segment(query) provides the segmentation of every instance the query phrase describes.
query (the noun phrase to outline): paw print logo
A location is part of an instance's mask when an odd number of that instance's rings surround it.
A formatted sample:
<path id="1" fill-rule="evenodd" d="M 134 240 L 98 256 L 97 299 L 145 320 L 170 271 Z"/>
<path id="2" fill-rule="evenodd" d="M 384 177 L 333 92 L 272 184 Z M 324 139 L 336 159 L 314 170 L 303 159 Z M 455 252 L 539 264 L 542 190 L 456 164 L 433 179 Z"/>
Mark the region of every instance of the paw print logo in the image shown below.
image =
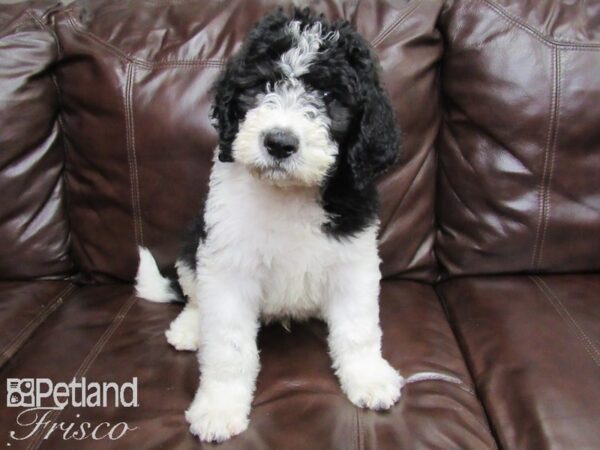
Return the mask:
<path id="1" fill-rule="evenodd" d="M 34 379 L 27 379 L 9 378 L 7 381 L 7 407 L 35 407 L 34 383 Z"/>

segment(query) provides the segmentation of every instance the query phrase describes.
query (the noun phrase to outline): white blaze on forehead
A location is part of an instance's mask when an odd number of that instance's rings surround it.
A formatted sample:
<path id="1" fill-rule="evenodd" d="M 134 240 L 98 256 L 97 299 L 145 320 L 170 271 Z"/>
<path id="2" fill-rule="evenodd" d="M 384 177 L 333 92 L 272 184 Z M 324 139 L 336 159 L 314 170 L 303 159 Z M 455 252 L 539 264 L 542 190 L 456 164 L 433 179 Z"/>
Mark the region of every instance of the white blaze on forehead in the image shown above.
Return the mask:
<path id="1" fill-rule="evenodd" d="M 274 85 L 268 84 L 266 89 L 266 93 L 261 100 L 261 105 L 270 109 L 278 109 L 281 111 L 292 109 L 302 110 L 303 114 L 310 116 L 314 118 L 319 117 L 328 126 L 330 121 L 328 116 L 320 114 L 320 110 L 317 103 L 311 100 L 314 96 L 308 95 L 303 84 L 294 78 L 284 81 L 277 81 Z"/>
<path id="2" fill-rule="evenodd" d="M 308 72 L 310 65 L 319 52 L 319 49 L 323 43 L 336 41 L 339 37 L 339 32 L 330 32 L 323 35 L 322 25 L 319 21 L 310 26 L 306 26 L 302 30 L 300 21 L 291 21 L 288 26 L 289 33 L 294 37 L 294 46 L 281 55 L 280 67 L 287 78 L 296 78 Z"/>

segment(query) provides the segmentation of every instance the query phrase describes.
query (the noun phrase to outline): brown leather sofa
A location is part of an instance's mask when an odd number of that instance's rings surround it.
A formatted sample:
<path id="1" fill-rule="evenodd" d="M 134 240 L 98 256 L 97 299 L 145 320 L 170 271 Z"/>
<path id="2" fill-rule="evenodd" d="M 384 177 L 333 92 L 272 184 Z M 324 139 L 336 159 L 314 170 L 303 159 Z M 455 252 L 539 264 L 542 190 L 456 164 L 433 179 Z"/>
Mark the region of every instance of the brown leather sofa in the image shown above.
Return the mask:
<path id="1" fill-rule="evenodd" d="M 344 397 L 330 368 L 322 322 L 294 323 L 289 333 L 277 324 L 262 328 L 259 338 L 262 366 L 248 431 L 219 446 L 223 449 L 600 449 L 600 3 L 517 0 L 313 0 L 311 6 L 331 18 L 347 18 L 366 36 L 381 58 L 385 82 L 405 138 L 402 163 L 381 179 L 382 324 L 384 354 L 405 377 L 424 370 L 452 376 L 461 382 L 430 380 L 408 384 L 399 403 L 387 413 L 358 410 Z M 162 333 L 181 307 L 148 303 L 135 297 L 131 284 L 137 265 L 137 245 L 147 245 L 167 271 L 174 263 L 180 234 L 204 195 L 216 136 L 208 121 L 211 82 L 254 22 L 278 2 L 265 0 L 87 0 L 66 6 L 43 0 L 0 7 L 0 369 L 3 378 L 49 378 L 57 382 L 83 377 L 89 380 L 125 382 L 138 377 L 139 407 L 66 408 L 49 412 L 48 423 L 125 423 L 137 429 L 116 440 L 66 439 L 43 428 L 21 441 L 10 436 L 32 431 L 16 423 L 20 408 L 0 407 L 0 447 L 33 449 L 182 449 L 211 448 L 190 435 L 183 415 L 199 381 L 195 356 L 170 349 Z"/>

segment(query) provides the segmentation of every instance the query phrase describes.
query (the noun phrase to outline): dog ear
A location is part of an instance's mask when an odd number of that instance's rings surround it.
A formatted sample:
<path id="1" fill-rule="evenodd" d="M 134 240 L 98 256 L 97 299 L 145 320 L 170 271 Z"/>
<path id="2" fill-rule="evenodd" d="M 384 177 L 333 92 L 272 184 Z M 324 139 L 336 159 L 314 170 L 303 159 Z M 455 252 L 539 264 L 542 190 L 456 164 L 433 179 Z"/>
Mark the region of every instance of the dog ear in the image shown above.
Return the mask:
<path id="1" fill-rule="evenodd" d="M 400 134 L 389 98 L 380 84 L 377 61 L 374 52 L 358 33 L 352 31 L 351 35 L 346 37 L 348 43 L 347 52 L 350 60 L 357 73 L 358 78 L 356 91 L 359 101 L 354 121 L 354 132 L 349 138 L 347 145 L 347 158 L 354 180 L 355 185 L 360 189 L 372 183 L 376 177 L 397 162 L 400 154 Z"/>
<path id="2" fill-rule="evenodd" d="M 372 182 L 376 176 L 384 172 L 398 161 L 400 146 L 399 130 L 396 125 L 392 108 L 386 95 L 380 87 L 371 90 L 363 100 L 363 107 L 359 119 L 359 124 L 353 140 L 348 147 L 348 161 L 353 174 L 355 183 L 360 187 Z"/>
<path id="3" fill-rule="evenodd" d="M 236 111 L 235 98 L 235 86 L 232 82 L 233 72 L 229 63 L 219 77 L 214 87 L 214 97 L 209 114 L 211 123 L 218 133 L 219 147 L 219 152 L 218 157 L 221 162 L 233 162 L 232 148 L 232 144 L 238 131 L 239 126 L 239 122 Z"/>

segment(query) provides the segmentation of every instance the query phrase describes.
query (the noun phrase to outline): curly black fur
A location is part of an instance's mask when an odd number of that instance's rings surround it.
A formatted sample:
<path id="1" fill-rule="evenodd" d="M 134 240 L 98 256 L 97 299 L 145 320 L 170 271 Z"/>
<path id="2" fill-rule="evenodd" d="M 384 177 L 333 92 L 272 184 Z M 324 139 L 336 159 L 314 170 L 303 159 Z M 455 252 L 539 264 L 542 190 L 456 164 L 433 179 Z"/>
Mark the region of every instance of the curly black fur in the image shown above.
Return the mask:
<path id="1" fill-rule="evenodd" d="M 219 160 L 223 162 L 232 162 L 232 143 L 239 129 L 239 123 L 253 104 L 254 99 L 258 93 L 263 92 L 267 83 L 279 80 L 281 76 L 277 69 L 278 57 L 292 46 L 292 38 L 286 31 L 286 26 L 290 19 L 280 10 L 263 18 L 249 34 L 241 49 L 231 58 L 216 83 L 214 101 L 212 111 L 212 117 L 219 136 Z"/>
<path id="2" fill-rule="evenodd" d="M 197 265 L 196 253 L 200 243 L 206 239 L 207 233 L 204 217 L 204 208 L 194 218 L 187 232 L 183 242 L 180 258 L 183 262 L 195 272 Z"/>

